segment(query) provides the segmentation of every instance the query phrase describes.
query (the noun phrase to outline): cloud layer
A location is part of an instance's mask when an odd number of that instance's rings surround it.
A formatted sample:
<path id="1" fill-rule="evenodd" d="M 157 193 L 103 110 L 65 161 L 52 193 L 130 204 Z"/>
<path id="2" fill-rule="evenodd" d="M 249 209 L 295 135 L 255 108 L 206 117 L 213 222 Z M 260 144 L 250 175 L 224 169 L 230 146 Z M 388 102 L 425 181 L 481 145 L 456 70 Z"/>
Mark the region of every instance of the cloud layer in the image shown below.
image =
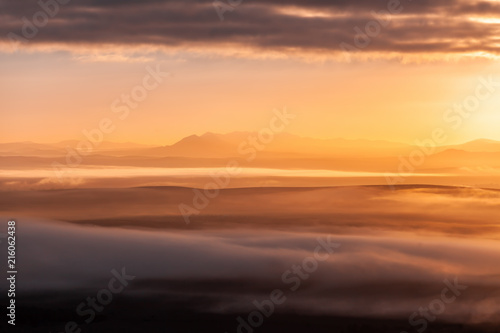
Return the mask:
<path id="1" fill-rule="evenodd" d="M 500 3 L 495 1 L 467 1 L 451 0 L 402 2 L 398 4 L 396 0 L 357 1 L 289 1 L 284 4 L 278 1 L 244 1 L 224 13 L 224 22 L 221 21 L 211 1 L 150 0 L 142 2 L 73 0 L 64 5 L 58 5 L 59 9 L 47 25 L 41 26 L 33 37 L 26 40 L 29 45 L 55 45 L 70 49 L 81 45 L 100 47 L 104 45 L 119 47 L 148 46 L 158 49 L 195 50 L 249 54 L 254 56 L 266 54 L 296 55 L 305 54 L 321 55 L 328 57 L 343 56 L 340 44 L 345 42 L 355 48 L 354 54 L 369 54 L 385 56 L 412 55 L 434 56 L 442 54 L 495 56 L 500 50 L 498 39 L 498 14 L 500 10 Z M 1 15 L 0 34 L 5 42 L 9 42 L 7 35 L 12 32 L 22 37 L 23 17 L 33 23 L 33 15 L 42 9 L 34 0 L 29 3 L 7 0 L 0 4 Z M 392 7 L 394 14 L 377 16 L 380 23 L 368 25 L 369 38 L 359 37 L 355 27 L 366 33 L 367 23 L 376 21 L 373 13 L 388 12 Z"/>
<path id="2" fill-rule="evenodd" d="M 265 299 L 273 289 L 286 291 L 287 302 L 280 306 L 280 312 L 387 317 L 392 316 L 405 317 L 440 296 L 444 278 L 452 282 L 456 276 L 459 283 L 468 287 L 456 302 L 449 305 L 441 318 L 461 322 L 499 321 L 498 276 L 499 244 L 495 241 L 471 241 L 449 238 L 423 238 L 403 234 L 331 236 L 330 240 L 341 245 L 329 256 L 326 248 L 322 247 L 321 256 L 327 260 L 317 262 L 318 267 L 298 283 L 291 278 L 300 276 L 289 271 L 295 265 L 304 265 L 304 258 L 313 257 L 318 244 L 328 244 L 328 235 L 320 233 L 268 232 L 264 234 L 250 231 L 166 232 L 91 228 L 22 219 L 18 221 L 20 245 L 18 257 L 22 263 L 22 274 L 17 284 L 21 295 L 44 291 L 85 290 L 91 294 L 106 286 L 112 269 L 126 268 L 126 274 L 136 276 L 129 289 L 135 294 L 163 295 L 167 299 L 174 299 L 179 296 L 209 300 L 203 311 L 228 313 L 252 310 L 252 301 Z"/>

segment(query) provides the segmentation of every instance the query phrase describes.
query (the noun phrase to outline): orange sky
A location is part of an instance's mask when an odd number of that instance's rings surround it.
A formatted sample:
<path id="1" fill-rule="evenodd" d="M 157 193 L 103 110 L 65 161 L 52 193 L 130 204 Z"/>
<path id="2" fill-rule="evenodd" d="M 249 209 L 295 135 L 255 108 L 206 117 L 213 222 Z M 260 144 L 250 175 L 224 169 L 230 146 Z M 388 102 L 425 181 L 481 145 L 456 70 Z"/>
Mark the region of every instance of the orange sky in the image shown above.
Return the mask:
<path id="1" fill-rule="evenodd" d="M 352 63 L 306 63 L 298 61 L 227 59 L 198 59 L 187 56 L 157 57 L 157 61 L 136 63 L 122 62 L 83 62 L 75 60 L 67 53 L 36 53 L 32 54 L 2 55 L 0 87 L 3 96 L 2 103 L 1 142 L 22 141 L 53 142 L 68 139 L 80 139 L 82 130 L 97 127 L 101 119 L 108 117 L 116 123 L 116 129 L 105 138 L 111 141 L 131 141 L 154 144 L 169 144 L 185 136 L 207 132 L 256 131 L 267 124 L 272 114 L 272 109 L 286 107 L 298 117 L 286 130 L 304 136 L 325 138 L 334 137 L 379 139 L 407 142 L 426 137 L 437 126 L 451 127 L 442 118 L 447 109 L 474 93 L 480 77 L 497 76 L 499 66 L 490 61 L 464 62 L 453 64 L 405 64 L 383 61 Z M 450 144 L 480 138 L 500 139 L 499 92 L 482 102 L 478 109 L 456 130 L 450 131 Z M 147 73 L 146 66 L 153 68 L 162 61 L 161 70 L 173 74 L 168 77 L 122 120 L 112 111 L 111 103 L 140 83 Z"/>

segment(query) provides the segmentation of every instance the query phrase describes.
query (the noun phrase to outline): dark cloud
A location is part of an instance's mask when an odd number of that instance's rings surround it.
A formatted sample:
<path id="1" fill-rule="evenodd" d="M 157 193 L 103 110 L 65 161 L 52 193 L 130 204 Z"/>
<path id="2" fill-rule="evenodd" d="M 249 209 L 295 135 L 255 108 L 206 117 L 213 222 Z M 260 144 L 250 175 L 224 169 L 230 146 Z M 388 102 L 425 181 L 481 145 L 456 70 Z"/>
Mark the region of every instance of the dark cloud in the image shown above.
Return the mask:
<path id="1" fill-rule="evenodd" d="M 82 290 L 91 295 L 107 285 L 113 269 L 125 268 L 128 275 L 136 276 L 127 291 L 139 295 L 155 295 L 167 299 L 178 297 L 204 299 L 207 304 L 198 306 L 209 312 L 226 313 L 252 311 L 252 301 L 265 299 L 273 289 L 286 291 L 287 301 L 280 307 L 280 311 L 299 313 L 372 316 L 399 316 L 403 318 L 440 296 L 444 278 L 452 282 L 456 276 L 460 283 L 468 287 L 457 302 L 449 306 L 440 317 L 460 322 L 477 321 L 497 321 L 500 304 L 498 297 L 500 269 L 495 265 L 499 260 L 498 244 L 491 241 L 450 238 L 429 238 L 406 234 L 384 234 L 332 235 L 330 239 L 340 246 L 301 281 L 297 290 L 290 289 L 297 283 L 282 277 L 292 266 L 303 263 L 305 258 L 313 256 L 320 239 L 327 240 L 329 235 L 325 233 L 228 231 L 218 230 L 195 232 L 158 232 L 142 230 L 106 229 L 52 223 L 31 219 L 19 219 L 17 235 L 23 243 L 17 248 L 23 274 L 19 276 L 18 287 L 21 296 L 51 291 L 57 293 L 63 291 Z M 296 276 L 289 271 L 287 277 Z"/>
<path id="2" fill-rule="evenodd" d="M 335 55 L 341 52 L 339 45 L 344 42 L 354 46 L 355 26 L 364 30 L 366 23 L 373 20 L 372 11 L 387 10 L 389 0 L 335 1 L 318 0 L 308 1 L 289 1 L 285 3 L 277 1 L 243 1 L 234 11 L 225 13 L 225 22 L 220 21 L 211 1 L 183 0 L 160 1 L 156 0 L 140 1 L 116 1 L 73 0 L 61 7 L 59 12 L 29 40 L 30 44 L 54 43 L 72 45 L 83 44 L 152 45 L 162 47 L 204 47 L 219 48 L 227 45 L 234 49 L 245 47 L 263 51 L 279 50 L 317 52 Z M 454 0 L 420 0 L 410 2 L 402 1 L 402 13 L 393 15 L 389 25 L 382 28 L 380 34 L 373 37 L 367 46 L 359 47 L 364 52 L 394 52 L 403 54 L 424 53 L 462 53 L 485 52 L 493 54 L 499 53 L 500 49 L 496 42 L 497 25 L 469 19 L 476 16 L 488 17 L 500 12 L 498 3 L 480 1 L 471 3 Z M 36 1 L 23 2 L 8 0 L 0 3 L 2 18 L 0 25 L 0 35 L 6 40 L 11 31 L 22 37 L 23 16 L 30 20 L 40 8 Z"/>

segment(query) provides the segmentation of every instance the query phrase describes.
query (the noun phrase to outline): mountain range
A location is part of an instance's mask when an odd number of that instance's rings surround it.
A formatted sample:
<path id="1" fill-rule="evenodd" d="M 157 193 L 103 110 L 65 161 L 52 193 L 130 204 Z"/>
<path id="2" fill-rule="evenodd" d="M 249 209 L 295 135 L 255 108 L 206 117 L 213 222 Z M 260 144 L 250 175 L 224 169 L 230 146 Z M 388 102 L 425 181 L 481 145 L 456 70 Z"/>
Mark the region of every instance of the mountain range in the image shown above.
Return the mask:
<path id="1" fill-rule="evenodd" d="M 378 140 L 369 140 L 363 139 L 351 140 L 339 138 L 333 139 L 315 139 L 284 133 L 277 134 L 270 140 L 266 137 L 259 137 L 259 133 L 249 132 L 236 132 L 225 134 L 217 134 L 208 132 L 202 135 L 193 135 L 186 137 L 171 145 L 159 146 L 151 146 L 133 143 L 102 142 L 97 146 L 93 146 L 92 154 L 111 156 L 177 157 L 196 158 L 220 158 L 237 157 L 252 148 L 262 157 L 287 158 L 368 158 L 406 155 L 419 147 L 408 144 Z M 28 156 L 51 157 L 65 155 L 68 150 L 77 149 L 79 140 L 67 140 L 55 143 L 44 144 L 29 142 L 0 143 L 0 156 Z M 436 147 L 433 153 L 438 153 L 449 151 L 459 154 L 460 151 L 472 153 L 493 153 L 500 152 L 500 141 L 480 139 L 462 144 Z"/>

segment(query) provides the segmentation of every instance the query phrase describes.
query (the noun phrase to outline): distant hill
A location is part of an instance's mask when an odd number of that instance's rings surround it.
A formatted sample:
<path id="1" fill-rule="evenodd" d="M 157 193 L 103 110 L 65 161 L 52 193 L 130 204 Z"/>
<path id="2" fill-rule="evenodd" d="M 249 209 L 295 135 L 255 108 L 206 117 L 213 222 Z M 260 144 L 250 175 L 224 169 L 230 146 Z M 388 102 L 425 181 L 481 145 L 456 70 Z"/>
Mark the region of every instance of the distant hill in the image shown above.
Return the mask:
<path id="1" fill-rule="evenodd" d="M 386 159 L 390 161 L 399 156 L 406 156 L 417 147 L 408 144 L 377 140 L 351 140 L 339 138 L 333 139 L 315 139 L 284 133 L 277 134 L 267 143 L 260 140 L 257 132 L 234 132 L 226 134 L 219 134 L 208 132 L 202 135 L 193 135 L 186 137 L 171 145 L 157 147 L 131 143 L 102 142 L 92 154 L 110 157 L 127 157 L 212 159 L 219 159 L 248 156 L 252 150 L 256 151 L 260 159 L 285 159 L 298 161 L 302 159 L 322 161 L 335 159 L 350 160 L 349 164 L 360 164 L 361 160 Z M 491 140 L 481 139 L 458 145 L 442 146 L 435 149 L 434 155 L 428 158 L 428 162 L 438 160 L 440 165 L 458 164 L 452 162 L 459 162 L 465 165 L 471 164 L 470 158 L 476 160 L 473 164 L 482 163 L 486 161 L 499 160 L 496 153 L 500 153 L 500 142 Z M 0 143 L 0 156 L 21 156 L 50 157 L 65 156 L 67 147 L 76 148 L 79 141 L 75 140 L 71 140 L 50 144 L 41 144 L 32 142 Z"/>
<path id="2" fill-rule="evenodd" d="M 67 140 L 62 142 L 44 144 L 36 143 L 28 141 L 24 142 L 4 143 L 0 143 L 0 155 L 5 156 L 40 156 L 45 157 L 66 155 L 66 148 L 68 147 L 76 149 L 80 141 L 76 140 Z M 103 141 L 98 147 L 93 147 L 95 152 L 101 152 L 112 151 L 115 153 L 119 151 L 127 151 L 137 149 L 144 149 L 150 147 L 146 145 L 127 142 L 128 143 L 120 143 Z"/>
<path id="3" fill-rule="evenodd" d="M 273 139 L 268 143 L 259 139 L 258 133 L 252 132 L 235 132 L 227 134 L 217 134 L 208 132 L 200 136 L 194 135 L 185 138 L 170 146 L 157 147 L 135 152 L 136 155 L 157 156 L 208 157 L 232 157 L 241 155 L 243 151 L 252 147 L 258 147 L 260 155 L 279 157 L 294 157 L 305 156 L 309 157 L 332 156 L 350 157 L 357 156 L 390 156 L 410 150 L 410 145 L 385 141 L 334 139 L 313 139 L 285 133 L 276 134 Z M 257 143 L 251 143 L 253 137 Z"/>
<path id="4" fill-rule="evenodd" d="M 500 152 L 500 142 L 498 141 L 483 139 L 471 141 L 463 144 L 446 146 L 439 147 L 436 151 L 439 152 L 451 149 L 456 150 L 461 150 L 471 152 Z"/>

